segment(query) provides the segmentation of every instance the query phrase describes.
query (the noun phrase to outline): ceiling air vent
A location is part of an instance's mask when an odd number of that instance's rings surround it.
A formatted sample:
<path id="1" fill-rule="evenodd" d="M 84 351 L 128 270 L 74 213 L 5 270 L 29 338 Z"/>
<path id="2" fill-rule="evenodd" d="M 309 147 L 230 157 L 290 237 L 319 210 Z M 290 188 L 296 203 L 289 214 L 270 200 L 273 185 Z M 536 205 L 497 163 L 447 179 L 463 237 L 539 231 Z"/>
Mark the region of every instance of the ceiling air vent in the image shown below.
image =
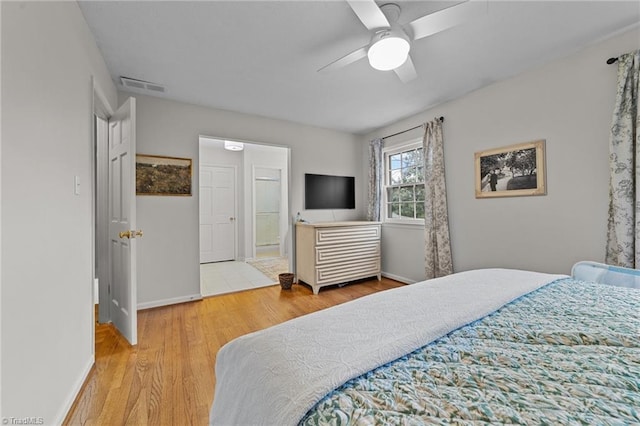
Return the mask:
<path id="1" fill-rule="evenodd" d="M 164 86 L 154 83 L 142 80 L 135 79 L 127 77 L 121 76 L 120 78 L 122 85 L 126 88 L 131 88 L 151 91 L 163 93 L 165 92 Z"/>
<path id="2" fill-rule="evenodd" d="M 164 87 L 156 84 L 148 83 L 147 84 L 147 89 L 152 91 L 163 92 L 165 91 Z"/>

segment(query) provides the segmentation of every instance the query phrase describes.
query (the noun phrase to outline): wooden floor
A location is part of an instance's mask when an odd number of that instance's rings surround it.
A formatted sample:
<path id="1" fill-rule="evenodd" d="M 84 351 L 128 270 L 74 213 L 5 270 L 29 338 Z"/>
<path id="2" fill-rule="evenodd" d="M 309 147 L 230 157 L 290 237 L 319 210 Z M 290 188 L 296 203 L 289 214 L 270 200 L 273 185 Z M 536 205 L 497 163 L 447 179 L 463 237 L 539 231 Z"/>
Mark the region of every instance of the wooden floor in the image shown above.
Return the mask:
<path id="1" fill-rule="evenodd" d="M 303 285 L 294 285 L 291 290 L 286 291 L 274 286 L 208 298 L 200 301 L 141 311 L 138 314 L 138 346 L 131 347 L 108 325 L 96 325 L 96 364 L 64 423 L 68 425 L 207 425 L 215 384 L 214 368 L 217 351 L 227 342 L 241 335 L 268 327 L 296 317 L 383 290 L 401 286 L 401 283 L 383 278 L 381 282 L 375 280 L 356 283 L 341 287 L 323 288 L 318 296 L 313 295 L 310 288 Z"/>

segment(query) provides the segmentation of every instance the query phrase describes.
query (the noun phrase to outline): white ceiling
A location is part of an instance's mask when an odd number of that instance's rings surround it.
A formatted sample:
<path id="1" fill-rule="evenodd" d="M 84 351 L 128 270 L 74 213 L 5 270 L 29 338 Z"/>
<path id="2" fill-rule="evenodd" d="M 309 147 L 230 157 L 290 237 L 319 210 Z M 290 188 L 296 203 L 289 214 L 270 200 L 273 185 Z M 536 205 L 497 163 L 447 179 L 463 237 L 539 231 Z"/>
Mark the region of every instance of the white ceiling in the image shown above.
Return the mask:
<path id="1" fill-rule="evenodd" d="M 414 42 L 411 53 L 419 78 L 407 84 L 401 83 L 393 72 L 375 71 L 364 59 L 332 73 L 317 73 L 318 69 L 369 42 L 370 34 L 345 1 L 299 1 L 187 1 L 167 2 L 145 1 L 81 1 L 80 6 L 116 84 L 121 88 L 119 77 L 124 76 L 161 84 L 167 88 L 165 94 L 148 94 L 199 105 L 275 118 L 358 134 L 364 134 L 479 88 L 566 55 L 640 23 L 640 1 L 490 1 L 487 14 L 459 26 Z M 437 1 L 396 1 L 403 8 L 399 22 L 403 24 L 456 3 Z M 613 57 L 626 52 L 609 52 Z"/>

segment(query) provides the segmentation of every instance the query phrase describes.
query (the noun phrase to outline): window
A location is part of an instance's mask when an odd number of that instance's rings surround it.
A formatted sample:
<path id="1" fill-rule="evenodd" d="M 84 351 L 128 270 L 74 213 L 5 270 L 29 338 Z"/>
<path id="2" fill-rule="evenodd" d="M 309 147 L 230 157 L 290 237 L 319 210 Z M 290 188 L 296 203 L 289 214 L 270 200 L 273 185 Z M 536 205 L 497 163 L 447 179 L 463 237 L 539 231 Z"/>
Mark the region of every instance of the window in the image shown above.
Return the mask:
<path id="1" fill-rule="evenodd" d="M 415 142 L 398 147 L 392 147 L 384 151 L 385 170 L 384 213 L 385 221 L 411 223 L 422 223 L 424 218 L 424 203 L 425 199 L 423 150 L 421 141 Z"/>

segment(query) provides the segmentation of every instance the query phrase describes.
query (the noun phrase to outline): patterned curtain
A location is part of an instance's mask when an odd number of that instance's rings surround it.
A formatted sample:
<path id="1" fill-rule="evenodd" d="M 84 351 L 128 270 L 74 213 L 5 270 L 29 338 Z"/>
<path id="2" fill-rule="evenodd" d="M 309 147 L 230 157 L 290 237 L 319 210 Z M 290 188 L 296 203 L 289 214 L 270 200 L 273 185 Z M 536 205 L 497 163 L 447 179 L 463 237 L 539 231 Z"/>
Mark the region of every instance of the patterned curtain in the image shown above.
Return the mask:
<path id="1" fill-rule="evenodd" d="M 369 190 L 368 199 L 369 201 L 367 218 L 371 221 L 381 221 L 381 215 L 382 185 L 384 171 L 382 155 L 383 139 L 375 139 L 370 142 L 369 151 Z"/>
<path id="2" fill-rule="evenodd" d="M 447 275 L 453 272 L 449 230 L 445 180 L 442 125 L 441 120 L 436 119 L 425 124 L 425 132 L 423 141 L 425 183 L 425 278 L 429 279 Z"/>
<path id="3" fill-rule="evenodd" d="M 640 148 L 637 142 L 639 137 L 640 116 L 638 106 L 638 93 L 640 89 L 640 50 L 620 56 L 618 60 L 618 79 L 616 99 L 613 115 L 610 138 L 610 166 L 609 215 L 605 263 L 630 268 L 640 268 L 640 188 L 636 184 L 640 179 Z"/>

